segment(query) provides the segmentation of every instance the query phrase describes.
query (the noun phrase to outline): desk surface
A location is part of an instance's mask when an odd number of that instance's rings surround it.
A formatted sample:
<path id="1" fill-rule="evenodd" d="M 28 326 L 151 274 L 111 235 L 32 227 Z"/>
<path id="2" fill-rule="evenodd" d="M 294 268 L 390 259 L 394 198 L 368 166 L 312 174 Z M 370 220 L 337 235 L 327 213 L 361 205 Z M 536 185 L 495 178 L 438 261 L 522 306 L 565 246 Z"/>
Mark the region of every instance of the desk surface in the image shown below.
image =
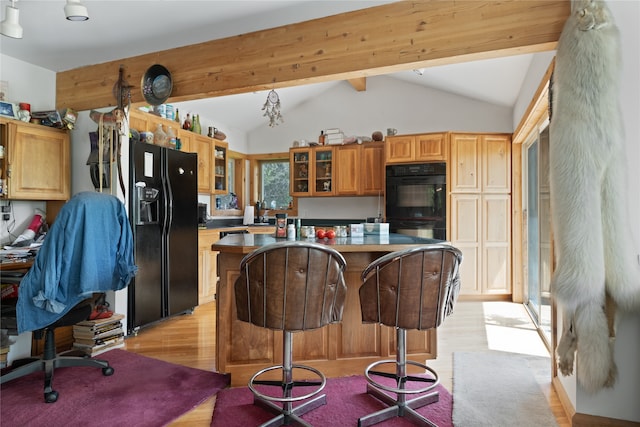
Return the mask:
<path id="1" fill-rule="evenodd" d="M 0 270 L 18 270 L 23 269 L 28 270 L 33 264 L 34 258 L 30 258 L 28 259 L 21 259 L 9 261 L 4 261 L 0 263 Z"/>

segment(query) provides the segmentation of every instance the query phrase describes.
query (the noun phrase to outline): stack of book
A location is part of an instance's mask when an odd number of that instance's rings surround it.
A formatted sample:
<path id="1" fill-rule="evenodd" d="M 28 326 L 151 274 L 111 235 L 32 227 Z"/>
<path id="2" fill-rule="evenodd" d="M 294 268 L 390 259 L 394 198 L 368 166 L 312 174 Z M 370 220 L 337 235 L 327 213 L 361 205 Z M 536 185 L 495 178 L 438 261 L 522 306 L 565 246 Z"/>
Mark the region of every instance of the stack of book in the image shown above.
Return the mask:
<path id="1" fill-rule="evenodd" d="M 3 368 L 7 366 L 8 354 L 10 348 L 7 344 L 7 346 L 4 346 L 0 347 L 0 368 Z"/>
<path id="2" fill-rule="evenodd" d="M 324 130 L 325 138 L 325 145 L 338 145 L 343 143 L 345 135 L 340 129 L 336 128 L 333 128 Z"/>
<path id="3" fill-rule="evenodd" d="M 102 319 L 88 320 L 82 321 L 73 326 L 74 349 L 82 351 L 88 355 L 93 356 L 114 348 L 124 347 L 124 331 L 122 325 L 123 314 L 114 313 L 111 317 Z"/>

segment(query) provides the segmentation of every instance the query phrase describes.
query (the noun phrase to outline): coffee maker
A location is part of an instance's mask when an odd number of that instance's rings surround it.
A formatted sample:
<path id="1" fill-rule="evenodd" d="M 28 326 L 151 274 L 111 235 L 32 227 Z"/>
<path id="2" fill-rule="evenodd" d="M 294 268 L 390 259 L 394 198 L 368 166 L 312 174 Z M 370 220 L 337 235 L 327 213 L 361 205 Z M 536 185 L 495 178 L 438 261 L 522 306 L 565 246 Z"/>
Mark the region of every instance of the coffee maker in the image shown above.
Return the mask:
<path id="1" fill-rule="evenodd" d="M 206 226 L 207 220 L 207 205 L 204 203 L 199 203 L 198 206 L 198 223 L 199 227 Z"/>

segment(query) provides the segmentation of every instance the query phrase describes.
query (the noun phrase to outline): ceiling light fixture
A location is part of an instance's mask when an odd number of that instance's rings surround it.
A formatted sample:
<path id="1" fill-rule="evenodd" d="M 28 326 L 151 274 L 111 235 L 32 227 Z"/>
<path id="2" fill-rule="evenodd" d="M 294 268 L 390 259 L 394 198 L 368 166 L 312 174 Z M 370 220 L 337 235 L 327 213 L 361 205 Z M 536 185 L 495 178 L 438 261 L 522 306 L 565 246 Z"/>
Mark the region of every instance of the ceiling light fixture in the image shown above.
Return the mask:
<path id="1" fill-rule="evenodd" d="M 21 39 L 23 35 L 23 29 L 19 23 L 19 9 L 15 8 L 15 0 L 11 0 L 11 6 L 8 5 L 6 8 L 5 20 L 0 23 L 0 34 L 17 39 Z"/>
<path id="2" fill-rule="evenodd" d="M 413 70 L 417 75 L 422 76 L 424 74 L 425 68 L 418 68 L 420 69 L 415 69 Z"/>
<path id="3" fill-rule="evenodd" d="M 264 105 L 261 109 L 266 112 L 262 115 L 269 118 L 269 126 L 274 127 L 279 124 L 278 121 L 283 123 L 284 121 L 280 112 L 280 106 L 281 106 L 278 94 L 272 89 L 268 94 Z"/>
<path id="4" fill-rule="evenodd" d="M 88 11 L 86 7 L 82 3 L 80 0 L 68 0 L 64 8 L 66 19 L 72 21 L 85 21 L 89 19 Z"/>

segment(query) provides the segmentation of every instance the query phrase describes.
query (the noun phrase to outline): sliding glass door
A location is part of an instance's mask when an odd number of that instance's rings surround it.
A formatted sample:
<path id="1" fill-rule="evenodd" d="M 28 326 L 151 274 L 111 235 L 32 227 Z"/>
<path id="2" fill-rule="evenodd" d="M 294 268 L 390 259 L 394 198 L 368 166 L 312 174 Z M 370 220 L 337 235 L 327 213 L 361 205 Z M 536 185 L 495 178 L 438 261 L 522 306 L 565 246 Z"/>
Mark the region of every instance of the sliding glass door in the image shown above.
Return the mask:
<path id="1" fill-rule="evenodd" d="M 523 211 L 525 215 L 526 257 L 525 275 L 526 305 L 530 312 L 534 321 L 549 344 L 551 337 L 551 305 L 550 282 L 552 260 L 551 243 L 548 152 L 549 142 L 549 136 L 548 125 L 545 125 L 539 133 L 534 134 L 525 146 L 523 161 L 524 178 L 523 183 Z"/>

